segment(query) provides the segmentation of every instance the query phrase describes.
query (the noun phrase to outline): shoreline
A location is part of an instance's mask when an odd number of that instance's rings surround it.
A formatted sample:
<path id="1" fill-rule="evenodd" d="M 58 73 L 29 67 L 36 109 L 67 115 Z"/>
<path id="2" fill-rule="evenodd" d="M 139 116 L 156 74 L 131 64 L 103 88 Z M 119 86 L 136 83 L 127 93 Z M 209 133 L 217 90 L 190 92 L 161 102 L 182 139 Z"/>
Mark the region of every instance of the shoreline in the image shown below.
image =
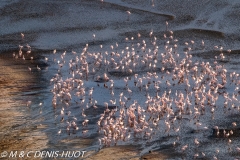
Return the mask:
<path id="1" fill-rule="evenodd" d="M 0 123 L 0 145 L 0 150 L 1 152 L 5 151 L 9 152 L 15 150 L 41 150 L 45 148 L 47 144 L 47 136 L 40 130 L 41 126 L 35 126 L 37 125 L 29 122 L 30 117 L 29 108 L 26 108 L 26 102 L 32 98 L 31 96 L 26 97 L 21 94 L 26 91 L 27 87 L 36 85 L 37 81 L 36 74 L 29 73 L 26 64 L 30 66 L 34 65 L 30 63 L 27 60 L 23 62 L 22 61 L 14 60 L 10 56 L 12 51 L 7 52 L 0 54 L 0 72 L 1 70 L 0 79 L 0 103 L 1 107 L 0 118 L 1 116 Z M 37 63 L 38 59 L 35 63 Z"/>

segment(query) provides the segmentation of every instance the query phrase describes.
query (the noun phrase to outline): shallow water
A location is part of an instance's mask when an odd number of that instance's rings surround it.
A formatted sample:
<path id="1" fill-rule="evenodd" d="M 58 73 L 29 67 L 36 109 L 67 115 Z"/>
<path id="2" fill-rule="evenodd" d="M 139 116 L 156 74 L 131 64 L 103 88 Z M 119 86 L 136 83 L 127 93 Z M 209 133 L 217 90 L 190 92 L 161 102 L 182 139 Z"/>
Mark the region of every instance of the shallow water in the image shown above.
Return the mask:
<path id="1" fill-rule="evenodd" d="M 58 73 L 65 80 L 72 76 L 68 67 L 69 60 L 79 56 L 86 44 L 89 44 L 88 52 L 93 53 L 102 52 L 123 51 L 126 46 L 130 47 L 145 40 L 150 49 L 153 49 L 151 43 L 154 39 L 149 37 L 151 30 L 157 38 L 157 45 L 162 53 L 167 40 L 162 37 L 166 30 L 165 21 L 169 22 L 169 29 L 174 30 L 174 38 L 178 38 L 178 52 L 183 56 L 183 52 L 186 48 L 185 42 L 195 41 L 192 52 L 194 62 L 199 61 L 208 61 L 212 64 L 215 56 L 220 54 L 213 46 L 223 46 L 228 60 L 219 63 L 225 66 L 228 72 L 238 71 L 239 67 L 239 38 L 238 33 L 240 32 L 236 26 L 237 22 L 232 13 L 237 10 L 239 6 L 238 1 L 190 1 L 183 1 L 181 5 L 172 1 L 156 1 L 116 0 L 112 1 L 107 0 L 102 4 L 98 1 L 50 1 L 32 1 L 20 0 L 1 7 L 1 23 L 0 28 L 2 35 L 0 39 L 1 43 L 1 77 L 0 81 L 1 93 L 1 138 L 8 137 L 7 141 L 1 141 L 1 151 L 20 150 L 77 150 L 86 150 L 90 159 L 101 159 L 105 158 L 114 159 L 138 159 L 142 158 L 151 159 L 155 158 L 170 159 L 193 159 L 195 154 L 199 154 L 198 158 L 212 159 L 214 155 L 221 159 L 230 159 L 239 158 L 239 154 L 236 150 L 239 140 L 238 136 L 230 137 L 233 142 L 228 146 L 227 139 L 213 136 L 213 127 L 217 125 L 222 129 L 231 129 L 231 123 L 238 120 L 239 112 L 233 113 L 226 111 L 221 107 L 217 107 L 213 118 L 210 112 L 210 108 L 206 108 L 206 114 L 200 118 L 202 125 L 199 130 L 189 116 L 185 115 L 179 123 L 181 130 L 177 133 L 170 131 L 170 135 L 164 132 L 165 128 L 164 121 L 159 124 L 164 129 L 156 130 L 152 139 L 146 140 L 142 137 L 132 138 L 127 142 L 118 142 L 119 146 L 107 148 L 98 151 L 100 147 L 98 139 L 102 137 L 102 133 L 98 133 L 97 122 L 104 110 L 104 102 L 117 98 L 121 92 L 130 97 L 127 106 L 137 100 L 139 104 L 144 105 L 146 98 L 144 91 L 140 92 L 134 85 L 133 80 L 134 72 L 142 76 L 152 71 L 145 67 L 135 68 L 133 74 L 117 73 L 114 69 L 103 67 L 89 75 L 88 81 L 83 81 L 86 89 L 86 102 L 81 107 L 79 97 L 74 96 L 75 91 L 71 92 L 73 97 L 68 108 L 64 103 L 59 102 L 55 108 L 52 104 L 52 95 L 53 84 L 49 80 Z M 97 102 L 98 109 L 93 109 L 90 104 L 85 113 L 89 120 L 87 127 L 82 127 L 82 110 L 87 104 L 87 94 L 92 86 L 94 88 L 93 97 Z M 114 98 L 102 83 L 95 82 L 97 75 L 101 75 L 108 71 L 110 79 L 114 79 Z M 171 77 L 166 76 L 160 85 L 161 90 L 160 95 L 172 88 L 172 96 L 178 90 L 184 91 L 184 86 L 167 88 L 164 82 Z M 12 58 L 12 52 L 18 53 L 18 45 L 23 45 L 26 60 Z M 129 96 L 125 88 L 124 80 L 127 76 L 131 77 L 128 87 L 132 90 L 133 94 Z M 67 122 L 75 121 L 79 128 L 78 130 L 71 129 L 67 131 Z M 67 51 L 64 57 L 65 65 L 61 68 L 58 64 L 64 51 Z M 26 55 L 26 44 L 30 45 L 33 53 Z M 149 96 L 155 96 L 154 88 L 152 85 L 149 89 Z M 235 88 L 231 85 L 224 90 L 231 94 Z M 164 74 L 159 70 L 163 67 L 159 64 L 157 71 L 159 77 Z M 189 148 L 184 152 L 180 149 L 187 143 Z M 196 146 L 194 142 L 195 137 L 199 139 L 200 145 Z M 222 105 L 223 101 L 220 95 L 218 105 Z M 232 49 L 231 54 L 227 55 L 227 49 Z M 61 108 L 65 108 L 64 115 L 61 115 Z M 89 66 L 94 63 L 89 57 Z M 201 45 L 203 39 L 205 43 L 204 49 Z M 138 40 L 137 36 L 138 32 L 142 35 Z M 37 70 L 37 64 L 41 68 L 41 72 Z M 115 109 L 115 105 L 109 106 L 110 109 Z M 126 11 L 131 11 L 129 18 Z M 14 145 L 15 141 L 22 145 Z M 113 51 L 109 45 L 114 45 Z M 20 33 L 24 33 L 23 40 Z M 86 135 L 81 132 L 87 130 Z M 78 52 L 75 56 L 72 51 Z M 27 106 L 28 101 L 33 102 Z M 43 60 L 48 56 L 48 61 Z M 230 146 L 233 151 L 228 151 Z M 215 153 L 218 148 L 220 153 Z M 56 48 L 56 54 L 52 53 Z M 33 69 L 29 72 L 28 67 Z M 173 146 L 174 141 L 178 142 Z M 124 39 L 128 37 L 128 42 Z M 135 40 L 130 40 L 132 36 Z M 29 58 L 33 56 L 33 61 Z M 98 47 L 102 44 L 103 48 Z M 92 38 L 94 33 L 96 37 Z M 205 156 L 200 154 L 204 152 Z M 203 129 L 206 125 L 207 129 Z"/>

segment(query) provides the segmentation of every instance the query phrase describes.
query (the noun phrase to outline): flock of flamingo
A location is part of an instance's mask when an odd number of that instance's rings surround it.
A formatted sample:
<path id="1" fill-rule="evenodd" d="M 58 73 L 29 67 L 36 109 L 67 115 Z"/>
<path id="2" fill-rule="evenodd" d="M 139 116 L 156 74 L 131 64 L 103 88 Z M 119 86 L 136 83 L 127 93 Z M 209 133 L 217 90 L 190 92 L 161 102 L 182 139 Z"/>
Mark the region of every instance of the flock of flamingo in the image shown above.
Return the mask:
<path id="1" fill-rule="evenodd" d="M 211 122 L 217 117 L 223 117 L 234 114 L 238 114 L 240 110 L 239 99 L 239 90 L 240 80 L 239 73 L 235 72 L 229 72 L 225 67 L 224 62 L 226 58 L 222 47 L 214 46 L 220 54 L 208 62 L 204 62 L 201 58 L 194 58 L 192 52 L 195 50 L 204 50 L 205 45 L 203 40 L 199 46 L 192 40 L 184 44 L 185 50 L 180 52 L 178 46 L 179 41 L 174 36 L 174 32 L 168 29 L 163 36 L 165 42 L 162 48 L 159 45 L 158 39 L 151 30 L 148 38 L 144 40 L 139 32 L 135 37 L 127 37 L 122 45 L 115 43 L 103 51 L 104 46 L 100 44 L 99 51 L 94 52 L 90 51 L 90 45 L 86 44 L 81 53 L 74 52 L 70 53 L 64 52 L 57 58 L 56 50 L 53 51 L 54 57 L 54 61 L 58 66 L 58 71 L 52 78 L 50 82 L 53 86 L 51 91 L 53 95 L 52 101 L 52 105 L 56 108 L 60 110 L 60 121 L 67 124 L 59 130 L 58 134 L 69 133 L 75 133 L 80 131 L 83 137 L 92 134 L 88 128 L 92 115 L 88 110 L 100 112 L 97 116 L 100 118 L 95 123 L 99 136 L 99 142 L 100 148 L 104 147 L 133 142 L 140 141 L 145 144 L 163 137 L 175 137 L 172 145 L 182 152 L 184 152 L 191 147 L 197 148 L 201 146 L 202 141 L 201 136 L 193 138 L 192 143 L 180 140 L 190 127 L 195 134 L 204 136 L 208 132 L 215 131 L 216 137 L 221 136 L 227 140 L 228 151 L 233 151 L 240 152 L 239 146 L 231 146 L 232 141 L 231 137 L 235 134 L 234 132 L 238 125 L 236 121 L 231 122 L 230 130 L 221 130 L 221 126 L 214 125 Z M 75 116 L 69 118 L 65 118 L 75 114 L 70 112 L 72 104 L 79 107 L 79 117 Z M 195 150 L 194 157 L 205 156 L 205 152 L 199 150 Z M 24 58 L 22 51 L 23 46 L 20 46 L 19 54 L 13 54 L 15 58 Z M 100 102 L 96 100 L 96 95 L 102 99 L 107 96 L 108 101 Z M 219 150 L 217 148 L 213 159 L 217 159 Z M 31 47 L 27 45 L 28 50 L 26 54 L 31 54 Z M 95 93 L 99 88 L 103 90 L 103 93 Z M 38 65 L 36 70 L 41 71 L 41 69 Z M 96 35 L 92 34 L 95 42 Z M 65 57 L 70 57 L 69 62 Z M 32 72 L 30 66 L 28 71 Z M 46 62 L 50 58 L 45 58 Z"/>

